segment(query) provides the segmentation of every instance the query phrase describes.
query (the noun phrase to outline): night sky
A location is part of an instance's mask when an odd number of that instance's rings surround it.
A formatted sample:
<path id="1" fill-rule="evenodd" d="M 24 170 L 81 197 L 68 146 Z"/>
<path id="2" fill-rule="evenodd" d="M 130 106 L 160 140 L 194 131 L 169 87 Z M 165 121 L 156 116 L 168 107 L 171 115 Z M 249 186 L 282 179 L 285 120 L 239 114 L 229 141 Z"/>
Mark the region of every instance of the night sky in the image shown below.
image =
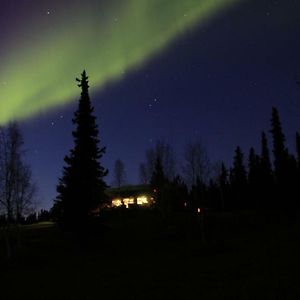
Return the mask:
<path id="1" fill-rule="evenodd" d="M 0 41 L 0 123 L 5 124 L 13 119 L 19 119 L 24 136 L 27 160 L 32 166 L 34 178 L 39 188 L 40 207 L 49 208 L 56 194 L 55 188 L 62 171 L 64 157 L 72 146 L 72 118 L 80 93 L 75 81 L 84 67 L 90 76 L 91 96 L 97 117 L 102 145 L 108 147 L 101 163 L 111 171 L 107 179 L 108 184 L 112 183 L 112 171 L 115 160 L 119 158 L 124 161 L 127 175 L 127 182 L 133 184 L 138 182 L 138 167 L 145 157 L 145 150 L 154 146 L 157 139 L 164 139 L 174 146 L 178 162 L 182 156 L 185 144 L 191 141 L 201 141 L 206 147 L 211 161 L 224 161 L 229 165 L 232 161 L 234 148 L 239 144 L 245 152 L 253 145 L 259 150 L 261 130 L 270 130 L 270 117 L 272 105 L 279 109 L 289 147 L 293 152 L 295 131 L 300 129 L 300 87 L 295 83 L 300 76 L 300 0 L 252 0 L 248 1 L 218 0 L 161 0 L 65 1 L 1 0 L 0 21 Z M 180 162 L 176 168 L 181 171 Z"/>

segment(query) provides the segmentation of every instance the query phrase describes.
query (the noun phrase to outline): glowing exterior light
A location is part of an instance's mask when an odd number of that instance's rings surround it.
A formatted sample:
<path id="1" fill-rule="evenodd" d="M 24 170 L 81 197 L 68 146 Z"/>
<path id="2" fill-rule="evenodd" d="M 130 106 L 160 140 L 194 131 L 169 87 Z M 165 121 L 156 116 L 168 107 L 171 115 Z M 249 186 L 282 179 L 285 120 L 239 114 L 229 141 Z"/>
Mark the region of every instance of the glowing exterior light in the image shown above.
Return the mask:
<path id="1" fill-rule="evenodd" d="M 201 209 L 199 208 L 197 208 L 197 213 L 201 213 Z"/>

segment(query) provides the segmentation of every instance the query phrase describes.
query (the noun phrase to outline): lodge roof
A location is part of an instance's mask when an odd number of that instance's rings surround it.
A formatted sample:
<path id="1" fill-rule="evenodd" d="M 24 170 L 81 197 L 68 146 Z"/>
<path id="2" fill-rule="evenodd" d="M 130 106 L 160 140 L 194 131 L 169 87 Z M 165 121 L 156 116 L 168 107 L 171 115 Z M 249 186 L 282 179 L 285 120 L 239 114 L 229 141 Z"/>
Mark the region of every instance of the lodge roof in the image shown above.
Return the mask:
<path id="1" fill-rule="evenodd" d="M 107 195 L 111 197 L 121 196 L 125 197 L 134 196 L 140 195 L 141 193 L 145 194 L 144 193 L 148 194 L 152 193 L 152 190 L 150 185 L 128 185 L 118 188 L 110 188 L 106 190 Z"/>

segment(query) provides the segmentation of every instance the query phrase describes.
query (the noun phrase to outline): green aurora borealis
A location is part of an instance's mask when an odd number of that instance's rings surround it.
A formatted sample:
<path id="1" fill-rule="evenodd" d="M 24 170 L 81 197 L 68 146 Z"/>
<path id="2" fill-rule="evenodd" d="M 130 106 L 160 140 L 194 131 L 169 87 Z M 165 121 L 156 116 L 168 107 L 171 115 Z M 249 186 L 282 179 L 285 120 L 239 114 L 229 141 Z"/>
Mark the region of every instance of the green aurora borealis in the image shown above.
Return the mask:
<path id="1" fill-rule="evenodd" d="M 139 67 L 155 54 L 163 50 L 175 39 L 196 25 L 205 23 L 216 14 L 240 0 L 127 0 L 119 1 L 115 0 L 103 5 L 96 1 L 84 1 L 62 2 L 56 10 L 44 15 L 42 20 L 38 18 L 27 21 L 25 26 L 16 29 L 11 37 L 12 42 L 7 46 L 1 58 L 0 79 L 0 124 L 5 124 L 14 119 L 19 120 L 32 116 L 37 113 L 62 105 L 77 97 L 78 89 L 75 84 L 74 77 L 78 76 L 85 68 L 90 76 L 92 87 L 99 90 L 108 82 L 122 78 L 126 72 Z"/>

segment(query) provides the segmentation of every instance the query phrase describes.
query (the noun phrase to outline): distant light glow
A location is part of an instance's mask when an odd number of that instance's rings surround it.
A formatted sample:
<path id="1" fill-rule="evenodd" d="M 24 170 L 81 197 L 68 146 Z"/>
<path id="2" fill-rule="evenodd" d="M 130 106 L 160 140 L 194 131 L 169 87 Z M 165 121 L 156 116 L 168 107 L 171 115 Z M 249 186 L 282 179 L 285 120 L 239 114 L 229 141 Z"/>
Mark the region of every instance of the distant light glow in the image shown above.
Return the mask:
<path id="1" fill-rule="evenodd" d="M 67 103 L 77 97 L 78 89 L 74 83 L 74 79 L 85 68 L 90 76 L 91 86 L 101 90 L 108 82 L 121 79 L 128 72 L 141 66 L 156 54 L 160 52 L 179 36 L 183 35 L 189 29 L 206 22 L 219 12 L 240 0 L 135 0 L 107 1 L 110 5 L 103 5 L 102 1 L 88 0 L 86 1 L 77 1 L 62 4 L 59 10 L 55 9 L 55 14 L 50 9 L 45 12 L 52 17 L 44 20 L 31 20 L 30 14 L 26 20 L 26 25 L 19 28 L 11 34 L 10 48 L 1 57 L 0 81 L 8 84 L 2 84 L 0 91 L 0 124 L 5 124 L 13 119 L 19 120 Z"/>

